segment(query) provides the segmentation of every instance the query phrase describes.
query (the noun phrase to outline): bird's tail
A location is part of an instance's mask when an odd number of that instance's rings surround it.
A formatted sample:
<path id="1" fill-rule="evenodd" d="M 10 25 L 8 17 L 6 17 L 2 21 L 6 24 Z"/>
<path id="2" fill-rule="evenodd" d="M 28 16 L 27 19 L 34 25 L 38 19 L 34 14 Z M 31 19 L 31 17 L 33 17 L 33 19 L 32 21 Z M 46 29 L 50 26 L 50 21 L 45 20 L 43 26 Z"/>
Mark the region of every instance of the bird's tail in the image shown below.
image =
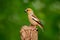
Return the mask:
<path id="1" fill-rule="evenodd" d="M 44 32 L 43 25 L 41 24 L 37 25 L 41 28 L 42 32 Z"/>

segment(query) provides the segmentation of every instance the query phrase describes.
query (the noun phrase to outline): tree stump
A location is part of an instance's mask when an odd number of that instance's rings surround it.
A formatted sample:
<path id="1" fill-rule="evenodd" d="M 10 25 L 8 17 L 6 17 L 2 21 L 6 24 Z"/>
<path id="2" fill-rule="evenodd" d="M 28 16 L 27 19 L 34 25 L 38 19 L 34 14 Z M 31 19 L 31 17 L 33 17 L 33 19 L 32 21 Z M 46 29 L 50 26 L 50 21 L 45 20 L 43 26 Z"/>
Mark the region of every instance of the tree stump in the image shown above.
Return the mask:
<path id="1" fill-rule="evenodd" d="M 20 31 L 21 36 L 21 40 L 38 40 L 38 32 L 36 27 L 32 26 L 23 26 Z"/>

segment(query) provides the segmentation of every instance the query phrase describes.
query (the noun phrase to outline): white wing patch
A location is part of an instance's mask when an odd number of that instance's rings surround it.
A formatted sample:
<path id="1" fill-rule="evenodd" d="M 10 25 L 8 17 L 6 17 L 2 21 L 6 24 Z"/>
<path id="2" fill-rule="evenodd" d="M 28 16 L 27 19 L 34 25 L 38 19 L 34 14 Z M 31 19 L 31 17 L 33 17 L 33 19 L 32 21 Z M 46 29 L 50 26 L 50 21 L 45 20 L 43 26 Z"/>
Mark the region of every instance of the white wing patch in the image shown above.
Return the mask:
<path id="1" fill-rule="evenodd" d="M 31 18 L 37 21 L 39 20 L 33 17 Z"/>

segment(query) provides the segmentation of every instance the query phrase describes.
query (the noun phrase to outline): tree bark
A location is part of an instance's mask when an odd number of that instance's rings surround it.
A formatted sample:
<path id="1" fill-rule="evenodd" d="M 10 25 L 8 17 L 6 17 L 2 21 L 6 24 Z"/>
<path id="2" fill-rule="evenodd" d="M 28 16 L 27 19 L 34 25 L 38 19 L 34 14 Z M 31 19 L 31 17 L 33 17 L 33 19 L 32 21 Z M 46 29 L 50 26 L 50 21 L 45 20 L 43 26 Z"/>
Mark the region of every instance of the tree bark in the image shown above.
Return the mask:
<path id="1" fill-rule="evenodd" d="M 20 31 L 21 36 L 21 40 L 38 40 L 38 32 L 36 27 L 34 26 L 23 26 Z"/>

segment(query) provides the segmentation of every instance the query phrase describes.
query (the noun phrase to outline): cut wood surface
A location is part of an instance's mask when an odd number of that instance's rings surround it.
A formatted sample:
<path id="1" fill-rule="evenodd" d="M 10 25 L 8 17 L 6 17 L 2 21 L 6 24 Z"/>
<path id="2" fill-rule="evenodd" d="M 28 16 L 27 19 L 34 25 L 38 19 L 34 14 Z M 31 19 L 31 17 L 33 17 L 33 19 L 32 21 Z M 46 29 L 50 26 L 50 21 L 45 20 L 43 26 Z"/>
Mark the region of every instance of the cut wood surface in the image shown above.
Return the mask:
<path id="1" fill-rule="evenodd" d="M 21 37 L 21 40 L 38 40 L 38 32 L 36 27 L 32 26 L 23 26 L 20 31 L 21 36 L 20 34 Z"/>

